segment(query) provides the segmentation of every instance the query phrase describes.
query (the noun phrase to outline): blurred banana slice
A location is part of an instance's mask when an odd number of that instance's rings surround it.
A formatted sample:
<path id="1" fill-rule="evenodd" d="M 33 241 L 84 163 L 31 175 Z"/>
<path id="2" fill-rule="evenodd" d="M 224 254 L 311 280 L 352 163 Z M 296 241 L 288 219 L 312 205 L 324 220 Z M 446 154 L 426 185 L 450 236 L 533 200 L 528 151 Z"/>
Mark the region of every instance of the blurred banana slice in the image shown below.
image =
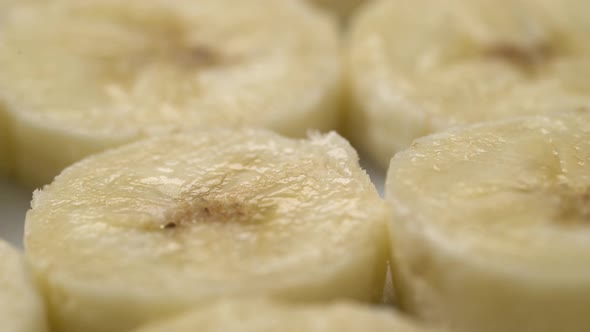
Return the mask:
<path id="1" fill-rule="evenodd" d="M 20 254 L 8 244 L 0 240 L 0 324 L 2 332 L 47 332 L 48 330 L 43 303 L 33 284 L 28 270 Z"/>
<path id="2" fill-rule="evenodd" d="M 395 213 L 392 230 L 394 283 L 402 306 L 425 320 L 448 326 L 452 331 L 511 332 L 567 332 L 590 331 L 590 167 L 590 110 L 543 116 L 534 116 L 457 128 L 417 140 L 409 149 L 399 153 L 393 158 L 387 178 L 387 199 Z"/>
<path id="3" fill-rule="evenodd" d="M 278 331 L 287 332 L 356 332 L 363 331 L 386 332 L 406 332 L 433 331 L 408 320 L 392 312 L 392 309 L 377 309 L 351 303 L 336 303 L 328 305 L 291 305 L 264 300 L 235 301 L 225 300 L 203 309 L 183 314 L 179 316 L 138 329 L 136 332 L 192 332 L 196 331 L 209 332 L 219 331 L 230 332 L 274 332 Z"/>
<path id="4" fill-rule="evenodd" d="M 580 0 L 383 0 L 368 6 L 359 16 L 352 29 L 348 58 L 353 100 L 348 122 L 348 131 L 354 143 L 360 146 L 385 168 L 394 152 L 409 146 L 413 139 L 455 125 L 526 115 L 542 114 L 590 105 L 590 32 L 587 15 L 590 11 L 590 1 Z"/>
<path id="5" fill-rule="evenodd" d="M 329 19 L 299 1 L 254 0 L 250 1 L 216 0 L 56 0 L 27 7 L 8 17 L 0 36 L 0 103 L 9 112 L 14 141 L 18 174 L 26 184 L 35 185 L 47 183 L 66 166 L 90 154 L 143 137 L 199 127 L 222 126 L 245 126 L 266 127 L 291 136 L 304 136 L 308 129 L 328 130 L 337 126 L 339 103 L 341 66 L 337 26 Z"/>
<path id="6" fill-rule="evenodd" d="M 25 242 L 27 255 L 43 285 L 57 331 L 80 332 L 125 331 L 144 323 L 225 296 L 269 295 L 277 298 L 308 302 L 345 298 L 379 302 L 383 290 L 388 250 L 387 224 L 390 218 L 389 209 L 379 196 L 366 173 L 359 167 L 357 154 L 346 141 L 335 133 L 313 136 L 308 140 L 288 139 L 267 131 L 243 130 L 214 130 L 144 141 L 91 157 L 67 169 L 50 185 L 35 194 L 31 210 L 27 213 Z"/>

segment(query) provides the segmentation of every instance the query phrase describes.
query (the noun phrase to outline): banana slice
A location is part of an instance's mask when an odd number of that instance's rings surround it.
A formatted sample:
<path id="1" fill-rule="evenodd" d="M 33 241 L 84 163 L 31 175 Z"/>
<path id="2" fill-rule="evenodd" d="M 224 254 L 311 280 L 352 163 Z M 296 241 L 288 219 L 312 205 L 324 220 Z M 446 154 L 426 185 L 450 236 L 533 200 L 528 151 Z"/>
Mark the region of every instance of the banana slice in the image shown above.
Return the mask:
<path id="1" fill-rule="evenodd" d="M 28 269 L 25 265 L 20 254 L 7 243 L 0 241 L 0 322 L 2 332 L 44 332 L 48 331 L 44 308 L 40 297 L 36 290 L 30 277 Z"/>
<path id="2" fill-rule="evenodd" d="M 429 321 L 447 325 L 454 331 L 511 332 L 533 331 L 538 332 L 567 332 L 590 331 L 590 188 L 590 111 L 526 117 L 459 128 L 417 140 L 408 150 L 399 153 L 393 158 L 387 178 L 387 199 L 396 212 L 392 229 L 394 283 L 403 307 Z"/>
<path id="3" fill-rule="evenodd" d="M 587 25 L 590 2 L 583 0 L 388 0 L 375 3 L 361 14 L 352 29 L 348 60 L 353 100 L 347 127 L 353 142 L 365 150 L 385 168 L 394 152 L 409 146 L 413 139 L 456 125 L 527 115 L 542 114 L 590 105 L 590 30 Z"/>
<path id="4" fill-rule="evenodd" d="M 179 316 L 138 329 L 136 332 L 191 332 L 198 331 L 209 332 L 216 331 L 233 332 L 274 332 L 278 331 L 289 332 L 349 332 L 369 331 L 382 332 L 406 332 L 433 331 L 408 320 L 388 310 L 378 309 L 371 309 L 361 305 L 350 303 L 336 303 L 328 305 L 291 305 L 258 299 L 246 301 L 221 301 L 203 309 L 183 314 Z"/>
<path id="5" fill-rule="evenodd" d="M 325 9 L 339 17 L 344 20 L 348 19 L 360 6 L 370 1 L 371 0 L 308 0 L 324 9 Z"/>
<path id="6" fill-rule="evenodd" d="M 266 127 L 290 136 L 304 136 L 309 127 L 325 131 L 337 125 L 341 66 L 337 25 L 299 1 L 254 0 L 250 1 L 216 0 L 99 0 L 57 0 L 20 10 L 18 15 L 10 15 L 0 36 L 0 101 L 9 111 L 15 138 L 16 164 L 20 177 L 28 184 L 37 185 L 47 183 L 66 166 L 90 154 L 143 137 L 203 126 L 245 126 Z"/>
<path id="7" fill-rule="evenodd" d="M 126 331 L 148 321 L 225 296 L 268 295 L 284 299 L 302 301 L 323 301 L 338 298 L 379 301 L 383 289 L 388 251 L 387 223 L 390 217 L 387 206 L 380 198 L 365 172 L 360 169 L 356 153 L 344 139 L 334 133 L 305 140 L 288 139 L 267 131 L 241 130 L 215 130 L 207 132 L 147 140 L 90 158 L 69 168 L 44 190 L 36 193 L 26 221 L 26 252 L 43 285 L 52 311 L 51 316 L 57 330 L 71 332 Z"/>

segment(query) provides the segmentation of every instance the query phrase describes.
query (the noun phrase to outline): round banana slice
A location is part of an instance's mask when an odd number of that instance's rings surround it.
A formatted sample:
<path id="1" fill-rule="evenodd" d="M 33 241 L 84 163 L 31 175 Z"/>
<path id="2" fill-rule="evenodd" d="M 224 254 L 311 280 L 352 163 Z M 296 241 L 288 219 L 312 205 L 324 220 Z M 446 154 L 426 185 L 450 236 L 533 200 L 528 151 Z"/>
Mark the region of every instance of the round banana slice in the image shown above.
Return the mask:
<path id="1" fill-rule="evenodd" d="M 179 316 L 138 329 L 136 332 L 192 332 L 196 331 L 209 332 L 219 331 L 230 332 L 274 332 L 278 331 L 287 332 L 356 332 L 363 331 L 386 332 L 405 332 L 434 331 L 421 326 L 388 310 L 371 308 L 357 304 L 349 303 L 336 303 L 328 305 L 291 305 L 258 299 L 241 301 L 225 300 L 203 309 L 183 314 Z"/>
<path id="2" fill-rule="evenodd" d="M 399 153 L 393 158 L 387 178 L 387 200 L 396 212 L 392 229 L 394 283 L 403 307 L 429 321 L 447 325 L 454 331 L 511 332 L 533 331 L 540 332 L 565 332 L 590 331 L 590 167 L 590 110 L 570 113 L 526 117 L 459 128 L 417 140 L 409 149 Z"/>
<path id="3" fill-rule="evenodd" d="M 289 136 L 304 136 L 308 129 L 326 130 L 337 126 L 341 67 L 337 26 L 334 22 L 298 0 L 287 1 L 265 0 L 240 1 L 226 0 L 57 0 L 30 6 L 10 15 L 0 35 L 0 101 L 11 114 L 18 173 L 25 183 L 36 185 L 47 183 L 66 166 L 90 154 L 147 136 L 204 126 L 248 126 L 269 128 Z"/>
<path id="4" fill-rule="evenodd" d="M 2 332 L 47 332 L 48 328 L 46 320 L 44 307 L 41 299 L 34 286 L 26 266 L 19 252 L 18 252 L 5 242 L 0 241 L 0 323 Z"/>
<path id="5" fill-rule="evenodd" d="M 348 60 L 353 100 L 347 127 L 353 142 L 365 150 L 385 168 L 394 152 L 409 146 L 413 139 L 460 124 L 502 119 L 515 116 L 542 114 L 590 105 L 590 32 L 587 15 L 590 11 L 590 2 L 585 0 L 388 0 L 377 2 L 362 12 L 352 29 Z"/>
<path id="6" fill-rule="evenodd" d="M 379 301 L 383 289 L 388 253 L 387 223 L 391 215 L 364 171 L 359 167 L 357 154 L 344 139 L 334 133 L 303 140 L 288 139 L 267 131 L 243 130 L 215 130 L 147 140 L 89 158 L 67 169 L 50 185 L 35 194 L 31 209 L 27 214 L 25 243 L 27 255 L 43 284 L 57 330 L 71 332 L 126 331 L 142 323 L 225 296 L 265 295 L 296 301 L 323 301 L 338 298 Z"/>

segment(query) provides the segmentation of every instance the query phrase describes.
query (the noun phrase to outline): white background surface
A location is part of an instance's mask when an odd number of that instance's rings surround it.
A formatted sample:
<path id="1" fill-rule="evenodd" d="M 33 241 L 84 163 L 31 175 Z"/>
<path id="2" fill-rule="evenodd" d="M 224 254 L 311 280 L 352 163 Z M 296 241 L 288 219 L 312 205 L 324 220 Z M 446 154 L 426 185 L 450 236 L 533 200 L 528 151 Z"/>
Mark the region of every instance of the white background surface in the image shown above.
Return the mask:
<path id="1" fill-rule="evenodd" d="M 23 188 L 11 180 L 0 177 L 0 238 L 7 240 L 17 246 L 22 248 L 23 225 L 26 212 L 30 206 L 30 201 L 32 197 L 32 191 Z M 384 176 L 369 165 L 365 166 L 380 192 L 383 193 L 383 182 Z"/>

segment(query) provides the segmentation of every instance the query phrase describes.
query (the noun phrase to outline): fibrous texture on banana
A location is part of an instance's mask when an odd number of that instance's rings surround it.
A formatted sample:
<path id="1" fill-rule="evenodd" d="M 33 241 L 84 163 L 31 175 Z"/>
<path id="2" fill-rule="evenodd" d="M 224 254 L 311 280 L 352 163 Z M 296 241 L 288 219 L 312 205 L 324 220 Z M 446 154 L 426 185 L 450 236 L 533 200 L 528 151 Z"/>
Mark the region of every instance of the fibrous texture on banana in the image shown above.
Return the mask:
<path id="1" fill-rule="evenodd" d="M 0 327 L 3 332 L 48 332 L 48 327 L 43 302 L 34 285 L 28 269 L 20 253 L 3 241 L 0 241 Z"/>
<path id="2" fill-rule="evenodd" d="M 288 139 L 266 131 L 242 130 L 212 130 L 198 133 L 159 138 L 140 142 L 85 159 L 64 171 L 52 184 L 36 194 L 27 217 L 25 242 L 27 255 L 42 284 L 50 306 L 54 328 L 60 332 L 125 331 L 148 321 L 204 304 L 223 296 L 267 295 L 283 299 L 309 302 L 345 298 L 367 301 L 379 300 L 383 288 L 388 250 L 386 224 L 391 215 L 365 172 L 359 167 L 357 154 L 344 139 L 334 133 L 303 140 Z"/>
<path id="3" fill-rule="evenodd" d="M 452 331 L 511 332 L 531 331 L 542 332 L 573 332 L 590 330 L 590 166 L 590 110 L 543 116 L 534 116 L 461 127 L 416 140 L 409 149 L 399 153 L 393 158 L 387 177 L 387 199 L 394 211 L 392 234 L 393 275 L 402 307 L 424 319 L 448 326 Z"/>
<path id="4" fill-rule="evenodd" d="M 348 130 L 355 143 L 365 150 L 385 168 L 394 152 L 407 147 L 415 138 L 456 125 L 518 116 L 550 113 L 590 105 L 590 32 L 587 15 L 590 10 L 590 2 L 583 0 L 387 0 L 376 2 L 360 14 L 352 29 L 348 58 L 353 106 L 350 111 Z"/>
<path id="5" fill-rule="evenodd" d="M 405 332 L 434 331 L 393 313 L 390 309 L 377 309 L 351 303 L 335 303 L 327 305 L 291 305 L 265 300 L 253 300 L 235 301 L 227 300 L 215 304 L 207 308 L 188 313 L 138 329 L 136 332 L 192 332 L 196 331 L 207 332 L 274 332 L 278 331 L 287 332 L 357 332 L 362 331 L 385 332 Z"/>
<path id="6" fill-rule="evenodd" d="M 58 0 L 40 1 L 11 10 L 0 30 L 0 104 L 12 132 L 17 176 L 30 185 L 46 184 L 66 166 L 90 154 L 147 136 L 211 126 L 248 126 L 269 128 L 290 136 L 304 136 L 309 128 L 325 130 L 336 127 L 338 119 L 340 68 L 338 33 L 336 23 L 299 1 L 254 0 L 250 1 L 212 0 L 195 1 L 187 0 Z"/>

